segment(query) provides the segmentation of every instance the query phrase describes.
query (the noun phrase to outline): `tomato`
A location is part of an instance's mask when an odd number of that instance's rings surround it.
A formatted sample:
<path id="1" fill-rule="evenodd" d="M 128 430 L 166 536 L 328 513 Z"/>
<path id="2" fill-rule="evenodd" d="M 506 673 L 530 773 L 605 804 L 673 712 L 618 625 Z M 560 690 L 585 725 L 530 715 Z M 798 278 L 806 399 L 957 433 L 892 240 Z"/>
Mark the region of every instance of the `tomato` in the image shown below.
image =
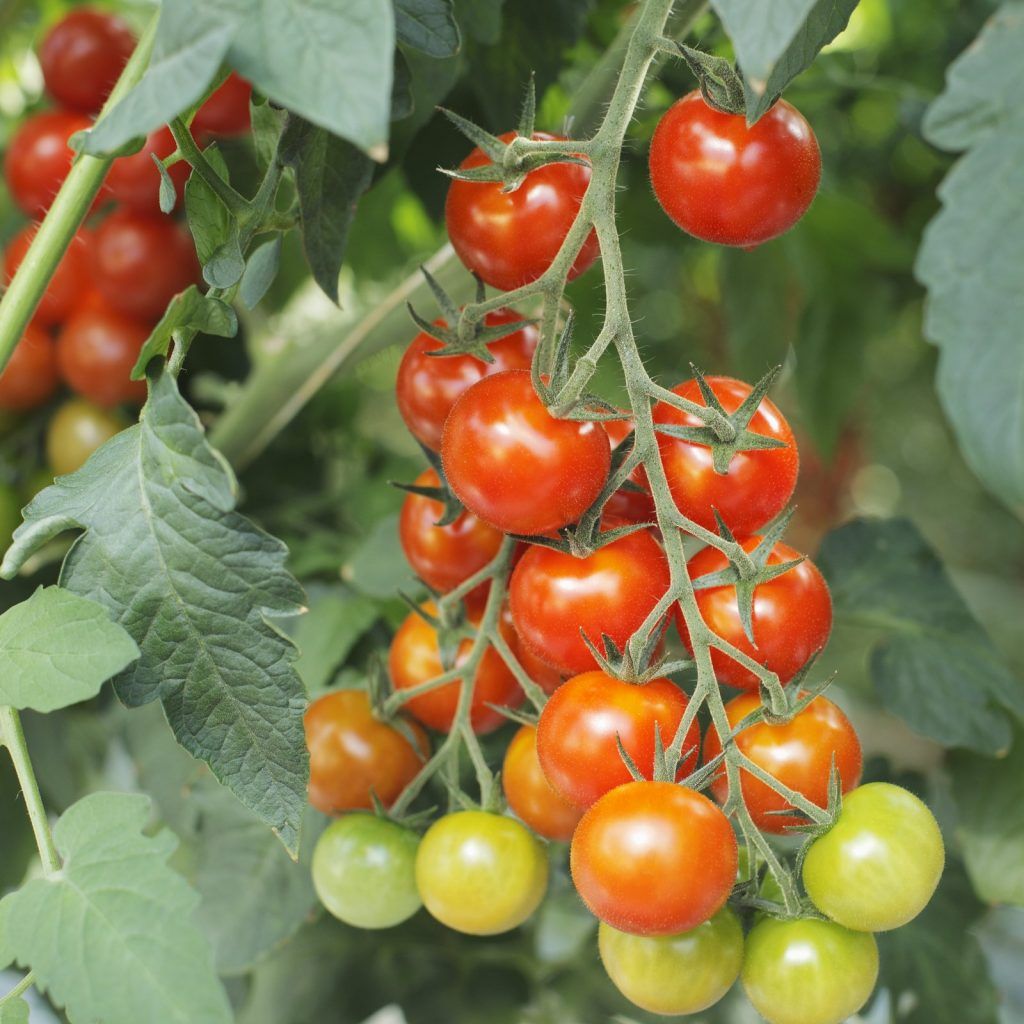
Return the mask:
<path id="1" fill-rule="evenodd" d="M 48 462 L 55 475 L 63 475 L 72 473 L 82 466 L 93 452 L 127 425 L 122 418 L 83 399 L 71 399 L 63 404 L 52 417 L 47 430 L 45 448 Z"/>
<path id="2" fill-rule="evenodd" d="M 416 913 L 422 904 L 416 885 L 415 865 L 419 839 L 416 833 L 389 820 L 363 813 L 355 813 L 332 822 L 319 838 L 314 849 L 311 868 L 314 886 L 321 901 L 330 913 L 351 926 L 369 929 L 388 928 L 403 922 Z"/>
<path id="3" fill-rule="evenodd" d="M 572 876 L 580 897 L 595 916 L 620 931 L 641 935 L 671 935 L 692 929 L 715 915 L 725 904 L 737 875 L 737 842 L 727 818 L 714 803 L 702 795 L 672 782 L 629 782 L 609 791 L 587 810 L 573 836 L 570 858 Z"/>
<path id="4" fill-rule="evenodd" d="M 807 558 L 799 565 L 755 588 L 752 612 L 753 634 L 756 646 L 751 644 L 744 633 L 734 585 L 696 590 L 697 603 L 704 621 L 713 632 L 747 654 L 760 664 L 777 673 L 782 683 L 788 682 L 813 655 L 823 648 L 829 637 L 832 623 L 832 604 L 827 584 L 816 566 Z M 742 689 L 757 690 L 757 676 L 714 648 L 710 653 L 718 683 Z M 728 563 L 726 557 L 714 548 L 705 548 L 688 561 L 691 580 L 724 569 Z M 778 541 L 768 558 L 768 566 L 800 558 L 800 553 Z M 690 647 L 688 633 L 680 613 L 677 621 L 684 644 Z M 752 551 L 761 539 L 754 535 L 743 542 L 744 551 Z"/>
<path id="5" fill-rule="evenodd" d="M 507 801 L 511 810 L 537 834 L 547 839 L 566 842 L 570 839 L 583 811 L 566 800 L 551 786 L 541 768 L 537 752 L 537 728 L 525 725 L 518 730 L 507 748 L 501 776 Z"/>
<path id="6" fill-rule="evenodd" d="M 754 126 L 748 126 L 744 115 L 720 112 L 707 104 L 697 90 L 677 101 L 660 119 L 651 143 L 649 161 L 651 181 L 656 196 L 668 216 L 687 233 L 705 241 L 734 246 L 756 246 L 789 230 L 809 207 L 817 191 L 821 169 L 820 153 L 815 135 L 804 117 L 788 103 L 779 99 Z"/>
<path id="7" fill-rule="evenodd" d="M 649 531 L 638 531 L 615 541 L 582 558 L 537 545 L 530 546 L 514 570 L 508 587 L 513 622 L 524 647 L 552 666 L 567 674 L 577 674 L 598 667 L 580 634 L 581 628 L 600 651 L 603 633 L 609 636 L 621 650 L 670 587 L 670 573 L 663 551 Z"/>
<path id="8" fill-rule="evenodd" d="M 794 491 L 799 467 L 799 457 L 793 433 L 783 415 L 769 399 L 764 398 L 748 425 L 749 431 L 784 442 L 783 448 L 737 452 L 730 461 L 727 473 L 719 474 L 714 469 L 711 449 L 701 444 L 657 433 L 658 447 L 671 494 L 680 512 L 699 525 L 717 532 L 714 508 L 736 536 L 742 538 L 756 531 L 784 509 Z M 706 381 L 727 412 L 734 412 L 752 391 L 748 384 L 726 377 L 707 377 Z M 654 406 L 653 415 L 656 423 L 688 427 L 701 426 L 697 418 L 660 401 Z M 705 406 L 696 381 L 690 379 L 673 389 L 676 395 Z"/>
<path id="9" fill-rule="evenodd" d="M 656 510 L 642 467 L 638 467 L 630 474 L 629 481 L 640 490 L 621 488 L 614 493 L 603 508 L 603 521 L 614 521 L 622 523 L 654 523 L 656 519 Z M 614 451 L 632 431 L 634 425 L 628 420 L 610 420 L 602 423 L 609 436 Z"/>
<path id="10" fill-rule="evenodd" d="M 252 85 L 235 72 L 231 72 L 223 84 L 216 89 L 195 114 L 191 127 L 196 134 L 229 136 L 247 133 L 251 128 L 250 101 Z"/>
<path id="11" fill-rule="evenodd" d="M 937 822 L 928 807 L 909 791 L 888 783 L 871 783 L 854 790 L 845 799 L 838 819 L 830 831 L 813 842 L 803 863 L 803 882 L 810 898 L 822 913 L 844 926 L 859 931 L 887 931 L 907 923 L 924 909 L 938 885 L 945 862 L 944 844 Z"/>
<path id="12" fill-rule="evenodd" d="M 606 971 L 620 992 L 636 1005 L 650 1012 L 665 1015 L 693 1014 L 708 1008 L 718 1002 L 728 991 L 739 976 L 744 952 L 743 932 L 736 915 L 725 906 L 717 914 L 692 929 L 675 935 L 661 936 L 639 936 L 616 930 L 606 923 L 600 923 L 598 935 L 600 955 Z"/>
<path id="13" fill-rule="evenodd" d="M 11 542 L 13 533 L 20 524 L 22 519 L 21 514 L 22 501 L 17 491 L 12 487 L 0 482 L 0 558 Z"/>
<path id="14" fill-rule="evenodd" d="M 688 697 L 667 678 L 656 678 L 644 684 L 625 683 L 601 671 L 590 671 L 567 680 L 548 700 L 538 721 L 538 751 L 543 772 L 552 786 L 566 799 L 585 809 L 614 787 L 628 783 L 632 777 L 619 752 L 617 740 L 648 779 L 653 773 L 656 729 L 660 732 L 664 747 L 671 745 L 688 704 Z M 685 736 L 683 752 L 692 751 L 679 766 L 680 779 L 695 768 L 700 745 L 699 725 L 694 720 Z"/>
<path id="15" fill-rule="evenodd" d="M 874 989 L 879 967 L 877 944 L 872 935 L 849 931 L 833 923 L 816 919 L 783 920 L 767 918 L 757 923 L 748 934 L 741 977 L 743 987 L 754 1008 L 771 1024 L 840 1024 L 863 1007 Z"/>
<path id="16" fill-rule="evenodd" d="M 414 338 L 402 358 L 396 380 L 396 396 L 399 410 L 409 430 L 421 443 L 434 450 L 440 449 L 445 421 L 455 402 L 470 386 L 484 377 L 512 369 L 529 370 L 538 339 L 537 327 L 528 325 L 486 346 L 494 358 L 492 363 L 486 363 L 472 355 L 436 356 L 428 355 L 442 346 L 440 341 L 422 332 Z M 486 316 L 484 325 L 493 326 L 512 323 L 522 318 L 512 310 L 499 310 Z M 438 326 L 446 326 L 445 320 L 437 321 Z"/>
<path id="17" fill-rule="evenodd" d="M 88 114 L 96 113 L 102 107 L 134 49 L 136 42 L 134 33 L 124 20 L 108 12 L 82 7 L 69 12 L 50 29 L 39 48 L 39 59 L 47 92 L 63 107 Z"/>
<path id="18" fill-rule="evenodd" d="M 551 416 L 533 388 L 529 371 L 511 370 L 482 378 L 459 397 L 446 420 L 441 451 L 445 475 L 451 488 L 469 510 L 503 532 L 528 535 L 548 533 L 576 521 L 596 499 L 607 478 L 610 462 L 610 447 L 607 435 L 599 423 L 557 419 Z"/>
<path id="19" fill-rule="evenodd" d="M 412 688 L 444 673 L 436 630 L 419 615 L 413 612 L 408 615 L 394 636 L 389 653 L 389 669 L 394 688 L 399 691 Z M 490 646 L 483 655 L 475 674 L 470 719 L 473 730 L 480 734 L 492 732 L 508 720 L 490 705 L 517 707 L 525 697 L 514 676 L 496 651 Z M 447 732 L 451 728 L 457 708 L 462 685 L 461 678 L 409 699 L 405 705 L 407 711 L 425 725 L 438 731 Z M 455 664 L 462 665 L 468 657 L 473 642 L 467 638 L 459 643 Z M 479 621 L 473 610 L 468 610 L 468 620 L 472 625 Z M 422 607 L 430 615 L 437 609 L 428 601 Z"/>
<path id="20" fill-rule="evenodd" d="M 737 747 L 757 765 L 782 783 L 823 808 L 827 806 L 829 778 L 834 756 L 844 793 L 858 785 L 862 766 L 861 747 L 854 728 L 840 709 L 831 701 L 819 696 L 787 724 L 757 723 L 745 729 L 736 736 Z M 791 805 L 764 783 L 741 770 L 741 785 L 745 803 L 757 827 L 764 832 L 785 833 L 788 826 L 807 823 L 800 815 L 773 813 L 787 809 Z M 725 708 L 730 726 L 734 728 L 761 705 L 758 694 L 748 693 L 739 696 L 727 703 Z M 713 727 L 708 730 L 704 745 L 704 761 L 709 761 L 721 753 L 722 747 L 717 731 Z M 729 794 L 724 766 L 711 786 L 715 797 L 723 805 Z"/>
<path id="21" fill-rule="evenodd" d="M 563 674 L 548 665 L 534 654 L 525 644 L 517 642 L 515 652 L 522 667 L 533 681 L 537 683 L 546 694 L 552 694 L 565 680 Z"/>
<path id="22" fill-rule="evenodd" d="M 57 361 L 53 343 L 48 334 L 33 324 L 29 324 L 0 376 L 0 409 L 10 411 L 26 411 L 44 404 L 56 393 L 59 382 Z"/>
<path id="23" fill-rule="evenodd" d="M 146 399 L 146 382 L 142 380 L 132 381 L 129 376 L 150 333 L 148 326 L 118 312 L 100 298 L 86 303 L 72 313 L 59 333 L 57 341 L 57 357 L 62 376 L 72 390 L 102 406 L 110 407 L 125 402 L 140 404 Z"/>
<path id="24" fill-rule="evenodd" d="M 163 127 L 147 136 L 145 144 L 139 152 L 116 159 L 112 164 L 106 180 L 107 190 L 118 204 L 138 214 L 157 216 L 161 214 L 159 199 L 161 176 L 153 160 L 154 156 L 162 160 L 174 153 L 177 147 L 169 128 Z M 184 194 L 184 187 L 191 169 L 187 162 L 181 160 L 166 169 L 174 185 L 179 205 Z"/>
<path id="25" fill-rule="evenodd" d="M 89 264 L 88 233 L 83 229 L 74 236 L 59 263 L 33 316 L 33 323 L 41 327 L 49 327 L 61 322 L 88 287 L 90 278 Z M 4 280 L 9 283 L 23 260 L 38 228 L 34 223 L 23 228 L 12 238 L 6 250 L 4 260 Z"/>
<path id="26" fill-rule="evenodd" d="M 96 231 L 94 246 L 94 279 L 96 286 L 112 307 L 128 316 L 154 322 L 161 317 L 172 297 L 200 280 L 199 266 L 191 238 L 185 228 L 165 216 L 153 217 L 141 216 L 128 210 L 119 210 L 111 214 Z"/>
<path id="27" fill-rule="evenodd" d="M 309 800 L 313 806 L 324 813 L 335 814 L 346 810 L 373 809 L 372 792 L 385 807 L 389 807 L 419 771 L 429 753 L 429 743 L 423 730 L 413 722 L 406 723 L 406 731 L 415 738 L 415 747 L 408 736 L 392 725 L 375 717 L 367 693 L 356 690 L 341 690 L 325 694 L 312 702 L 304 715 L 306 742 L 310 756 Z"/>
<path id="28" fill-rule="evenodd" d="M 591 177 L 591 167 L 569 163 L 552 163 L 531 171 L 516 191 L 504 192 L 502 183 L 452 180 L 446 201 L 445 218 L 450 241 L 463 264 L 490 286 L 505 292 L 537 280 L 548 269 L 574 222 Z M 596 232 L 590 232 L 568 274 L 570 280 L 587 270 L 600 254 Z M 459 167 L 465 169 L 487 165 L 491 160 L 476 147 Z M 532 138 L 539 141 L 561 137 L 535 131 Z M 498 137 L 506 143 L 516 136 L 512 131 Z"/>
<path id="29" fill-rule="evenodd" d="M 69 171 L 75 155 L 68 145 L 68 139 L 77 132 L 89 129 L 92 123 L 89 118 L 81 114 L 63 111 L 50 111 L 35 114 L 25 119 L 12 136 L 8 144 L 4 162 L 4 174 L 11 193 L 18 206 L 31 218 L 41 218 L 49 207 Z"/>
<path id="30" fill-rule="evenodd" d="M 524 825 L 512 819 L 483 811 L 463 811 L 442 817 L 430 827 L 421 842 L 415 865 L 417 885 L 424 904 L 435 918 L 456 931 L 474 935 L 491 935 L 511 930 L 525 921 L 542 901 L 547 886 L 548 864 L 543 847 Z"/>
<path id="31" fill-rule="evenodd" d="M 491 562 L 499 551 L 503 538 L 502 534 L 469 512 L 462 512 L 454 522 L 444 526 L 436 525 L 444 512 L 443 503 L 411 492 L 404 499 L 399 522 L 399 537 L 405 556 L 418 576 L 437 591 L 446 592 L 457 586 Z M 418 486 L 439 487 L 439 479 L 434 469 L 426 469 L 414 481 Z"/>

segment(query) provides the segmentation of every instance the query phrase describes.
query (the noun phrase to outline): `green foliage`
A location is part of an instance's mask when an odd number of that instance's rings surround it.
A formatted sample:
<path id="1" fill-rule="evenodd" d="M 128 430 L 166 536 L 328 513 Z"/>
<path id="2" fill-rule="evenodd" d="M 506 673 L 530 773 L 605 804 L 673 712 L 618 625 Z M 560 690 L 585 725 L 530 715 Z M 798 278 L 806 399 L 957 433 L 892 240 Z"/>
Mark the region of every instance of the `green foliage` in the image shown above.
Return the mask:
<path id="1" fill-rule="evenodd" d="M 132 374 L 135 379 L 142 378 L 149 363 L 155 356 L 165 356 L 170 349 L 175 333 L 181 331 L 200 332 L 221 337 L 234 337 L 238 328 L 237 316 L 231 306 L 214 296 L 202 294 L 196 286 L 190 285 L 187 289 L 174 297 L 158 323 L 141 349 Z"/>
<path id="2" fill-rule="evenodd" d="M 199 173 L 193 173 L 185 185 L 185 205 L 189 226 L 206 282 L 213 288 L 229 289 L 239 281 L 245 268 L 238 219 L 210 184 Z M 223 182 L 228 183 L 228 171 L 223 158 L 215 148 L 209 148 L 204 153 L 207 163 Z"/>
<path id="3" fill-rule="evenodd" d="M 16 998 L 8 1002 L 6 1000 L 0 1007 L 0 1024 L 29 1024 L 29 1006 L 22 998 Z"/>
<path id="4" fill-rule="evenodd" d="M 457 52 L 461 42 L 459 28 L 453 13 L 451 0 L 395 0 L 395 18 L 397 39 L 402 43 L 415 48 L 432 57 L 439 58 L 451 56 Z"/>

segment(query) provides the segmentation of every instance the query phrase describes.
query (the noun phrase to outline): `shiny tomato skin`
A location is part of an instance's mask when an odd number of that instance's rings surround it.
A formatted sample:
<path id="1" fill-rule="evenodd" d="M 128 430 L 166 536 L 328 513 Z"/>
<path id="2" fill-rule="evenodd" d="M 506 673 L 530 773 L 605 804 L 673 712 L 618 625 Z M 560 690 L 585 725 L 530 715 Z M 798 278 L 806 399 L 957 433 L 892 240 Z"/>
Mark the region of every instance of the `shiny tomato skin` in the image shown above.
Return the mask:
<path id="1" fill-rule="evenodd" d="M 734 534 L 740 538 L 750 535 L 782 511 L 791 497 L 796 484 L 799 467 L 799 457 L 793 433 L 780 411 L 768 398 L 764 398 L 748 425 L 750 431 L 784 442 L 783 448 L 737 452 L 731 460 L 726 474 L 718 474 L 713 466 L 711 449 L 700 444 L 658 433 L 658 448 L 673 499 L 681 512 L 702 527 L 718 532 L 713 509 L 717 510 Z M 732 378 L 714 376 L 705 378 L 726 412 L 734 412 L 751 392 L 750 385 Z M 660 401 L 653 409 L 654 423 L 690 427 L 701 426 L 697 418 Z M 696 381 L 690 379 L 673 389 L 676 394 L 700 405 L 705 405 Z"/>
<path id="2" fill-rule="evenodd" d="M 234 136 L 247 133 L 251 127 L 250 100 L 253 86 L 236 72 L 232 71 L 222 85 L 216 89 L 196 113 L 191 126 L 193 131 L 198 135 Z"/>
<path id="3" fill-rule="evenodd" d="M 368 695 L 360 690 L 340 690 L 327 693 L 312 701 L 304 715 L 306 742 L 310 757 L 309 801 L 316 809 L 327 814 L 337 814 L 348 810 L 373 809 L 372 793 L 386 808 L 390 806 L 421 768 L 430 749 L 424 731 L 414 722 L 406 722 L 407 729 L 415 739 L 415 744 L 395 726 L 374 716 Z"/>
<path id="4" fill-rule="evenodd" d="M 537 728 L 524 724 L 515 734 L 506 751 L 501 776 L 506 798 L 511 810 L 538 835 L 546 839 L 563 842 L 569 841 L 583 813 L 582 809 L 569 802 L 552 787 L 541 768 L 536 746 Z"/>
<path id="5" fill-rule="evenodd" d="M 753 126 L 747 126 L 745 116 L 719 112 L 707 104 L 697 90 L 677 101 L 660 119 L 651 143 L 649 161 L 651 181 L 656 196 L 668 216 L 686 232 L 704 241 L 733 246 L 754 247 L 789 230 L 809 207 L 817 191 L 822 166 L 816 137 L 801 113 L 781 99 Z"/>
<path id="6" fill-rule="evenodd" d="M 87 114 L 98 113 L 136 46 L 136 38 L 129 25 L 119 17 L 104 11 L 81 7 L 69 12 L 50 29 L 39 48 L 39 59 L 47 91 L 62 107 Z"/>
<path id="7" fill-rule="evenodd" d="M 445 215 L 449 238 L 462 263 L 486 283 L 501 291 L 508 291 L 536 280 L 546 271 L 557 254 L 576 216 L 591 177 L 591 167 L 570 163 L 552 163 L 533 170 L 515 191 L 504 193 L 502 182 L 475 182 L 452 180 L 447 197 Z M 591 231 L 569 272 L 570 281 L 591 266 L 600 253 L 596 232 Z M 479 148 L 475 148 L 459 167 L 465 169 L 486 165 L 491 161 Z M 561 138 L 536 131 L 531 138 L 538 141 Z M 515 137 L 515 132 L 507 132 L 498 137 L 506 144 Z"/>
<path id="8" fill-rule="evenodd" d="M 629 479 L 634 488 L 621 488 L 613 494 L 604 507 L 603 514 L 603 521 L 614 521 L 620 523 L 654 523 L 656 519 L 655 505 L 642 467 L 637 467 L 630 475 Z M 630 420 L 608 420 L 603 425 L 608 434 L 614 451 L 632 431 L 633 425 Z"/>
<path id="9" fill-rule="evenodd" d="M 806 558 L 798 566 L 756 587 L 753 600 L 752 621 L 755 646 L 747 640 L 740 617 L 735 589 L 732 585 L 696 590 L 697 603 L 705 622 L 712 631 L 779 676 L 783 683 L 788 682 L 813 655 L 823 648 L 830 635 L 832 623 L 832 604 L 827 584 L 815 564 Z M 759 681 L 755 675 L 720 651 L 712 649 L 711 656 L 716 676 L 720 683 L 744 690 L 757 690 Z M 705 548 L 688 561 L 688 570 L 692 580 L 724 569 L 728 563 L 724 555 L 712 548 Z M 769 557 L 768 564 L 773 565 L 799 558 L 801 553 L 778 541 Z M 761 539 L 755 536 L 743 541 L 744 550 L 752 551 Z M 681 616 L 677 620 L 683 641 L 689 648 L 689 637 Z"/>
<path id="10" fill-rule="evenodd" d="M 154 156 L 162 160 L 170 156 L 177 148 L 173 136 L 168 128 L 164 127 L 149 134 L 141 151 L 134 154 L 117 158 L 112 164 L 106 180 L 106 187 L 111 197 L 121 206 L 141 215 L 159 216 L 162 212 L 159 205 L 159 196 L 161 176 L 153 160 Z M 184 187 L 190 173 L 190 165 L 181 160 L 167 168 L 167 172 L 174 185 L 179 208 L 184 194 Z"/>
<path id="11" fill-rule="evenodd" d="M 598 670 L 575 676 L 562 684 L 545 705 L 538 723 L 538 753 L 545 776 L 557 792 L 577 806 L 587 808 L 608 791 L 631 781 L 632 777 L 618 750 L 617 739 L 646 778 L 653 775 L 656 728 L 660 731 L 664 747 L 671 745 L 689 702 L 684 692 L 667 678 L 655 678 L 644 684 L 627 683 Z M 687 733 L 681 750 L 692 751 L 681 763 L 677 775 L 680 779 L 695 768 L 700 747 L 699 725 L 694 720 Z"/>
<path id="12" fill-rule="evenodd" d="M 396 691 L 412 688 L 443 673 L 436 630 L 419 615 L 411 611 L 396 633 L 389 650 L 389 671 Z M 470 719 L 473 730 L 478 734 L 491 733 L 509 720 L 489 705 L 516 707 L 523 701 L 524 695 L 516 679 L 494 648 L 489 647 L 483 656 L 477 669 L 471 706 Z M 449 683 L 409 699 L 404 706 L 405 710 L 423 724 L 439 732 L 449 732 L 457 709 L 462 683 L 460 678 Z M 466 637 L 459 645 L 455 661 L 457 666 L 465 662 L 473 642 Z M 433 603 L 427 602 L 422 606 L 429 615 L 435 612 Z M 468 615 L 470 624 L 477 620 L 471 609 Z"/>
<path id="13" fill-rule="evenodd" d="M 26 411 L 45 404 L 55 393 L 59 384 L 59 374 L 53 342 L 47 333 L 37 326 L 29 324 L 0 376 L 0 409 L 13 412 Z"/>
<path id="14" fill-rule="evenodd" d="M 61 259 L 31 320 L 37 326 L 47 328 L 62 322 L 90 285 L 89 252 L 89 232 L 82 228 L 73 238 Z M 23 260 L 39 226 L 33 223 L 21 229 L 9 242 L 4 254 L 4 282 L 9 283 Z"/>
<path id="15" fill-rule="evenodd" d="M 642 530 L 618 539 L 583 558 L 531 544 L 513 571 L 509 588 L 510 605 L 515 629 L 522 642 L 537 657 L 567 675 L 582 673 L 597 667 L 596 661 L 580 635 L 581 628 L 600 650 L 604 633 L 621 649 L 669 588 L 670 574 L 663 550 L 650 532 Z"/>
<path id="16" fill-rule="evenodd" d="M 10 191 L 16 203 L 29 218 L 40 219 L 49 207 L 68 173 L 75 155 L 68 145 L 68 139 L 77 132 L 89 129 L 93 122 L 85 115 L 64 111 L 47 111 L 32 115 L 25 119 L 10 138 L 4 160 L 4 173 Z"/>
<path id="17" fill-rule="evenodd" d="M 191 237 L 183 226 L 164 216 L 141 216 L 128 210 L 117 210 L 108 217 L 95 232 L 93 277 L 97 288 L 112 307 L 127 316 L 154 323 L 162 316 L 172 297 L 200 280 L 199 266 Z"/>
<path id="18" fill-rule="evenodd" d="M 579 895 L 594 915 L 617 930 L 639 935 L 670 935 L 693 929 L 716 914 L 726 902 L 737 875 L 737 842 L 727 818 L 711 800 L 674 782 L 629 782 L 609 791 L 588 809 L 574 832 L 570 855 L 571 873 Z"/>
<path id="19" fill-rule="evenodd" d="M 76 398 L 64 402 L 52 417 L 46 432 L 45 447 L 48 463 L 56 476 L 73 473 L 83 465 L 96 449 L 127 426 L 123 418 L 84 399 Z M 56 374 L 56 360 L 53 367 Z"/>
<path id="20" fill-rule="evenodd" d="M 757 765 L 791 789 L 823 808 L 827 806 L 829 778 L 834 756 L 843 792 L 848 792 L 859 783 L 862 767 L 861 745 L 853 727 L 839 707 L 820 695 L 789 722 L 784 724 L 755 723 L 736 736 L 737 747 Z M 807 824 L 801 815 L 773 813 L 788 809 L 790 805 L 767 785 L 741 769 L 741 784 L 745 804 L 760 831 L 783 834 L 789 826 Z M 757 693 L 745 693 L 728 702 L 725 707 L 729 725 L 734 728 L 761 705 Z M 711 726 L 704 741 L 704 761 L 708 762 L 722 752 L 718 732 Z M 724 804 L 729 792 L 724 767 L 712 784 L 712 791 L 718 802 Z"/>
<path id="21" fill-rule="evenodd" d="M 445 476 L 454 493 L 472 513 L 503 532 L 528 535 L 545 534 L 576 521 L 597 498 L 607 477 L 611 460 L 608 436 L 599 423 L 564 420 L 552 417 L 534 390 L 529 371 L 511 370 L 483 378 L 463 393 L 453 406 L 445 424 L 441 452 Z"/>

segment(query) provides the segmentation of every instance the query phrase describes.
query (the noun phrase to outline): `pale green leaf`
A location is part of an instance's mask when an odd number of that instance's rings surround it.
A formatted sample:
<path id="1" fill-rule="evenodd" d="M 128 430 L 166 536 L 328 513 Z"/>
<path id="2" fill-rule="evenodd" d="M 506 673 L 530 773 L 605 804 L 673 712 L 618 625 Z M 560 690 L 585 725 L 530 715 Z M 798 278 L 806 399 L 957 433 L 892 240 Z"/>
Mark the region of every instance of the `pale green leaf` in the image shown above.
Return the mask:
<path id="1" fill-rule="evenodd" d="M 326 687 L 352 647 L 379 616 L 377 604 L 372 600 L 342 587 L 310 589 L 309 611 L 298 619 L 293 637 L 300 653 L 295 667 L 310 693 L 314 694 Z"/>

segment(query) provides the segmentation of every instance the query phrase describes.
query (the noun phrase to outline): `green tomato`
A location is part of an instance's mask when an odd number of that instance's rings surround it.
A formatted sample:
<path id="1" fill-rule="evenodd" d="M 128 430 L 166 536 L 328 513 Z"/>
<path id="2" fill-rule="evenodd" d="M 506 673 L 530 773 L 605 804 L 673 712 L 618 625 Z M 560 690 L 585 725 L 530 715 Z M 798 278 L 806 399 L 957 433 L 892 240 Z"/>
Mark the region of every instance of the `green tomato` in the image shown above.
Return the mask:
<path id="1" fill-rule="evenodd" d="M 697 1013 L 717 1003 L 731 987 L 739 975 L 744 953 L 743 932 L 735 915 L 727 906 L 711 918 L 689 931 L 669 936 L 641 936 L 619 931 L 604 923 L 599 926 L 599 950 L 606 971 L 620 992 L 636 1005 L 653 1013 L 672 1015 Z"/>
<path id="2" fill-rule="evenodd" d="M 940 879 L 944 864 L 944 847 L 938 824 L 927 806 L 907 790 L 888 783 L 870 783 L 855 790 L 844 798 L 842 809 L 834 826 L 810 846 L 803 867 L 803 882 L 809 896 L 822 913 L 846 927 L 860 931 L 886 931 L 907 923 L 926 906 Z"/>
<path id="3" fill-rule="evenodd" d="M 422 906 L 415 880 L 415 864 L 419 838 L 417 834 L 393 822 L 370 814 L 355 813 L 336 820 L 324 832 L 316 844 L 312 860 L 312 874 L 315 889 L 326 909 L 345 923 L 361 928 L 376 929 L 394 926 L 411 917 Z"/>
<path id="4" fill-rule="evenodd" d="M 861 1010 L 873 991 L 879 966 L 877 945 L 873 935 L 848 930 L 832 922 L 815 919 L 789 920 L 765 919 L 753 927 L 748 935 L 741 977 L 744 990 L 756 1010 L 771 1024 L 837 1024 Z"/>
<path id="5" fill-rule="evenodd" d="M 530 916 L 542 900 L 547 886 L 548 862 L 544 848 L 525 826 L 513 819 L 481 811 L 463 811 L 443 817 L 433 824 L 422 839 L 416 862 L 416 881 L 425 906 L 434 917 L 454 930 L 473 935 L 497 934 L 515 928 Z"/>
<path id="6" fill-rule="evenodd" d="M 84 464 L 93 452 L 127 425 L 122 417 L 83 399 L 71 399 L 60 406 L 51 419 L 46 433 L 46 452 L 48 461 L 56 476 L 73 473 Z"/>

